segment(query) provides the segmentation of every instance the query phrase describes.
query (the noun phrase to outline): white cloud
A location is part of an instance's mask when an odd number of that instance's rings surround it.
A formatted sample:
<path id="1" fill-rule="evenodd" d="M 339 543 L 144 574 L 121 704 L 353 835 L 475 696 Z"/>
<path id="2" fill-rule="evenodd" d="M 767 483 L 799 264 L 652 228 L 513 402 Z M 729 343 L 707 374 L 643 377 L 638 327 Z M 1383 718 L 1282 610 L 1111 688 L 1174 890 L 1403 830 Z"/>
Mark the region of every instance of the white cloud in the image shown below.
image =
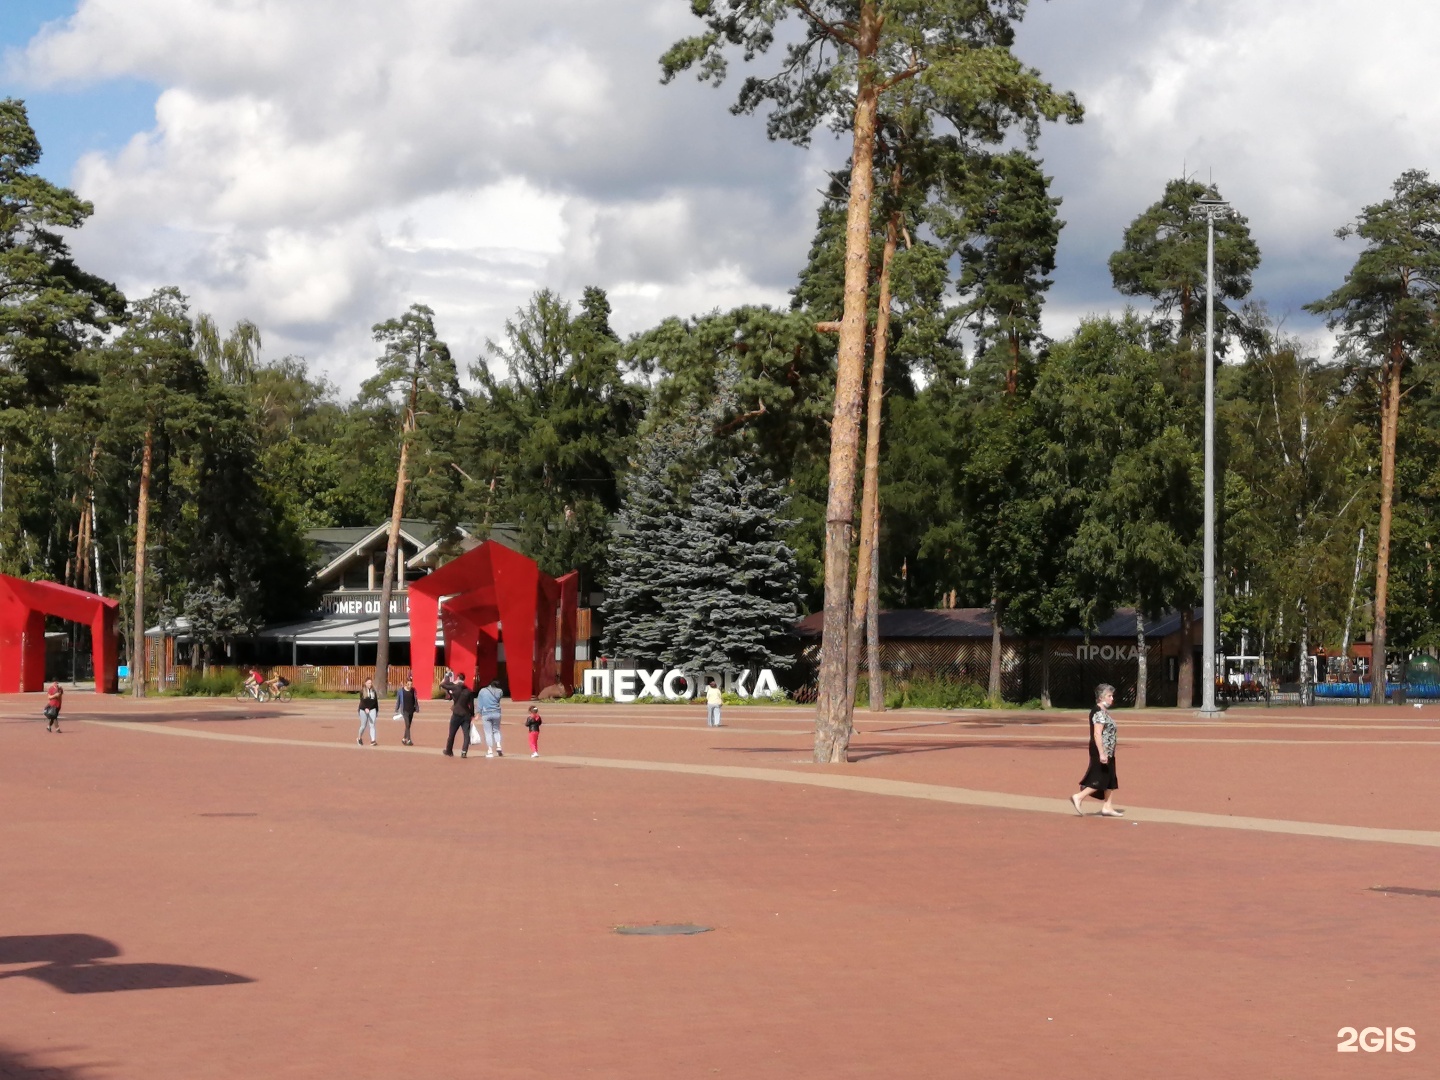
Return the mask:
<path id="1" fill-rule="evenodd" d="M 83 261 L 133 293 L 173 281 L 224 321 L 250 316 L 266 329 L 267 351 L 301 351 L 351 387 L 369 370 L 369 326 L 416 301 L 429 302 L 458 355 L 471 358 L 538 286 L 573 297 L 592 282 L 610 290 L 617 328 L 636 331 L 662 317 L 750 301 L 782 302 L 805 256 L 824 170 L 843 160 L 844 148 L 822 137 L 811 152 L 766 142 L 762 119 L 730 116 L 735 81 L 719 90 L 685 79 L 660 87 L 657 56 L 674 39 L 699 27 L 679 0 L 82 0 L 72 18 L 49 27 L 10 63 L 21 87 L 67 87 L 132 77 L 160 86 L 154 125 L 116 152 L 82 157 L 73 182 L 98 210 L 74 245 Z M 1083 126 L 1049 131 L 1040 144 L 1068 220 L 1047 328 L 1064 334 L 1078 313 L 1122 308 L 1104 266 L 1124 227 L 1182 167 L 1215 180 L 1249 220 L 1265 256 L 1256 291 L 1305 328 L 1299 305 L 1331 289 L 1355 255 L 1331 234 L 1405 168 L 1433 166 L 1440 147 L 1440 101 L 1414 91 L 1402 74 L 1427 70 L 1440 9 L 1412 0 L 1356 12 L 1353 0 L 1063 0 L 1032 5 L 1017 50 L 1058 86 L 1076 90 L 1089 109 Z"/>
<path id="2" fill-rule="evenodd" d="M 267 349 L 305 352 L 344 384 L 354 385 L 369 366 L 368 326 L 419 300 L 435 308 L 439 325 L 461 356 L 473 356 L 537 287 L 552 286 L 572 295 L 591 282 L 612 290 L 617 329 L 637 330 L 660 316 L 752 300 L 782 301 L 813 223 L 815 165 L 800 151 L 767 143 L 762 125 L 728 116 L 731 94 L 691 84 L 660 87 L 658 55 L 687 25 L 665 0 L 631 0 L 627 19 L 607 5 L 561 0 L 541 5 L 481 0 L 312 0 L 302 6 L 273 0 L 82 0 L 73 18 L 47 28 L 12 64 L 12 76 L 30 86 L 65 87 L 121 76 L 160 85 L 154 128 L 136 135 L 120 152 L 82 157 L 73 182 L 98 210 L 74 244 L 81 259 L 134 293 L 174 281 L 223 320 L 252 317 L 267 331 Z"/>

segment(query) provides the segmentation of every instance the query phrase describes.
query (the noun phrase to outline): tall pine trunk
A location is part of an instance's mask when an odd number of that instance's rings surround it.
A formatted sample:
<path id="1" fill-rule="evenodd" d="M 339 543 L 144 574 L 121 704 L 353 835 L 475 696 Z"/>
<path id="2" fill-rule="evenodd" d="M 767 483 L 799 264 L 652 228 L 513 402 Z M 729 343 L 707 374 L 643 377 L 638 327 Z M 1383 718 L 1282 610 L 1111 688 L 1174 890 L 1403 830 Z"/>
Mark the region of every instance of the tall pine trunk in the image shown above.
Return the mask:
<path id="1" fill-rule="evenodd" d="M 885 368 L 887 355 L 891 297 L 890 272 L 898 241 L 898 213 L 892 213 L 887 224 L 879 281 L 877 315 L 866 409 L 867 426 L 861 504 L 861 520 L 856 571 L 857 575 L 848 645 L 848 694 L 853 703 L 858 682 L 859 659 L 862 641 L 867 641 L 866 624 L 877 614 L 879 508 L 878 499 L 878 478 Z M 878 630 L 877 645 L 867 651 L 871 710 L 876 708 L 875 680 L 878 668 Z M 892 192 L 900 186 L 900 172 L 897 165 L 892 180 Z"/>
<path id="2" fill-rule="evenodd" d="M 847 693 L 847 682 L 850 593 L 849 582 L 855 477 L 865 365 L 874 148 L 878 90 L 873 64 L 880 30 L 876 0 L 862 0 L 859 6 L 858 79 L 853 129 L 852 167 L 847 220 L 844 301 L 839 339 L 826 516 L 824 606 L 814 753 L 818 763 L 846 763 L 852 727 L 853 699 Z"/>
<path id="3" fill-rule="evenodd" d="M 134 596 L 130 666 L 131 692 L 135 698 L 146 697 L 147 666 L 148 662 L 145 634 L 145 607 L 144 598 L 146 563 L 146 550 L 148 542 L 148 523 L 154 440 L 153 427 L 147 427 L 145 433 L 136 515 L 137 527 L 135 551 Z"/>
<path id="4" fill-rule="evenodd" d="M 1193 704 L 1195 672 L 1193 638 L 1194 625 L 1193 608 L 1188 602 L 1180 610 L 1180 650 L 1177 687 L 1177 707 L 1183 709 L 1191 708 Z"/>
<path id="5" fill-rule="evenodd" d="M 869 673 L 869 709 L 873 712 L 884 712 L 886 707 L 883 666 L 879 634 L 879 606 L 878 589 L 879 567 L 879 517 L 878 512 L 873 525 L 874 531 L 871 550 L 871 587 L 868 600 L 867 621 L 867 666 Z"/>
<path id="6" fill-rule="evenodd" d="M 413 430 L 418 381 L 418 373 L 413 379 L 405 418 L 402 424 L 400 453 L 386 549 L 386 558 L 383 572 L 377 638 L 377 654 L 374 680 L 377 692 L 383 697 L 388 691 L 389 641 L 390 604 L 394 588 L 397 557 L 407 478 L 408 451 L 411 431 Z"/>
<path id="7" fill-rule="evenodd" d="M 1403 356 L 1403 346 L 1398 344 L 1393 347 L 1385 369 L 1385 384 L 1382 389 L 1382 441 L 1381 500 L 1377 550 L 1374 625 L 1372 639 L 1371 704 L 1384 705 L 1386 700 L 1386 649 L 1388 582 L 1392 512 L 1395 478 L 1395 465 Z"/>

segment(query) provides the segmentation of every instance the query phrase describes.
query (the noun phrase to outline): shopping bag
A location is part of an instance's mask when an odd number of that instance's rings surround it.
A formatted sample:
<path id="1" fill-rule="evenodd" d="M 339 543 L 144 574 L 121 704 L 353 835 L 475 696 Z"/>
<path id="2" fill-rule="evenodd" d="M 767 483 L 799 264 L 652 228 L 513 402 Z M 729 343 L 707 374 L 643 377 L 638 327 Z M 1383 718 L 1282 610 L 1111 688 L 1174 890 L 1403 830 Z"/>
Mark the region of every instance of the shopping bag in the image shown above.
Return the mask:
<path id="1" fill-rule="evenodd" d="M 397 712 L 392 716 L 392 720 L 396 722 L 403 722 L 404 718 L 403 713 Z"/>
<path id="2" fill-rule="evenodd" d="M 471 721 L 469 730 L 470 734 L 470 740 L 472 744 L 482 741 L 482 736 L 474 721 Z"/>

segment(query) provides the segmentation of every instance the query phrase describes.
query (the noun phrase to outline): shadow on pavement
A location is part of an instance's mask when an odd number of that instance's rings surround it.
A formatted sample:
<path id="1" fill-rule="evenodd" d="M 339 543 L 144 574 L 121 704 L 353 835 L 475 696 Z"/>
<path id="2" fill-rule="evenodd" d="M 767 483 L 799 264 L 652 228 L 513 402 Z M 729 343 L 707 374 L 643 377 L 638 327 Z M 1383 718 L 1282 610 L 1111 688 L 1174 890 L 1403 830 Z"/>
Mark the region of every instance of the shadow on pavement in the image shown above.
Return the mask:
<path id="1" fill-rule="evenodd" d="M 0 965 L 33 965 L 20 970 L 0 972 L 0 979 L 20 977 L 36 979 L 68 994 L 79 994 L 237 984 L 254 982 L 249 977 L 221 970 L 189 965 L 159 963 L 105 962 L 121 955 L 119 947 L 109 940 L 88 934 L 55 934 L 0 937 Z M 0 1062 L 0 1077 L 11 1076 Z"/>
<path id="2" fill-rule="evenodd" d="M 84 1080 L 88 1076 L 93 1075 L 88 1068 L 40 1065 L 31 1055 L 0 1044 L 0 1078 L 19 1080 Z"/>
<path id="3" fill-rule="evenodd" d="M 1073 753 L 1077 744 L 1073 741 L 1044 741 L 1037 739 L 992 739 L 980 740 L 933 742 L 917 741 L 900 743 L 851 745 L 849 758 L 852 763 L 883 757 L 949 751 L 988 749 L 1059 750 Z"/>
<path id="4" fill-rule="evenodd" d="M 925 741 L 918 740 L 888 743 L 852 743 L 849 754 L 850 763 L 858 763 L 872 758 L 948 751 L 964 751 L 984 749 L 1064 750 L 1073 753 L 1078 745 L 1083 749 L 1084 744 L 1073 740 L 1049 740 L 1032 739 L 1009 739 Z M 796 747 L 769 747 L 713 746 L 712 750 L 719 752 L 755 755 L 793 755 L 804 750 Z"/>

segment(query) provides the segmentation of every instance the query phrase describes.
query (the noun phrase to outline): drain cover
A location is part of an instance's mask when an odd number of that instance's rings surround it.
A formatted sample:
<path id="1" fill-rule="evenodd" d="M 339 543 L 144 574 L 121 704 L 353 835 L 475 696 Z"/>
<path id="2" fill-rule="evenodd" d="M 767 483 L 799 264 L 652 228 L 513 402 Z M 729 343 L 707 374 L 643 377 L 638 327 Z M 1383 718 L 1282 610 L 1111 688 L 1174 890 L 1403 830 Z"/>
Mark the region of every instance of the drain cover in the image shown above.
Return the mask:
<path id="1" fill-rule="evenodd" d="M 615 927 L 615 932 L 623 935 L 658 936 L 693 935 L 712 931 L 713 928 L 692 924 L 656 924 L 652 925 L 623 925 Z"/>
<path id="2" fill-rule="evenodd" d="M 1396 894 L 1440 898 L 1440 890 L 1431 890 L 1408 887 L 1390 887 L 1374 886 L 1368 891 Z"/>

